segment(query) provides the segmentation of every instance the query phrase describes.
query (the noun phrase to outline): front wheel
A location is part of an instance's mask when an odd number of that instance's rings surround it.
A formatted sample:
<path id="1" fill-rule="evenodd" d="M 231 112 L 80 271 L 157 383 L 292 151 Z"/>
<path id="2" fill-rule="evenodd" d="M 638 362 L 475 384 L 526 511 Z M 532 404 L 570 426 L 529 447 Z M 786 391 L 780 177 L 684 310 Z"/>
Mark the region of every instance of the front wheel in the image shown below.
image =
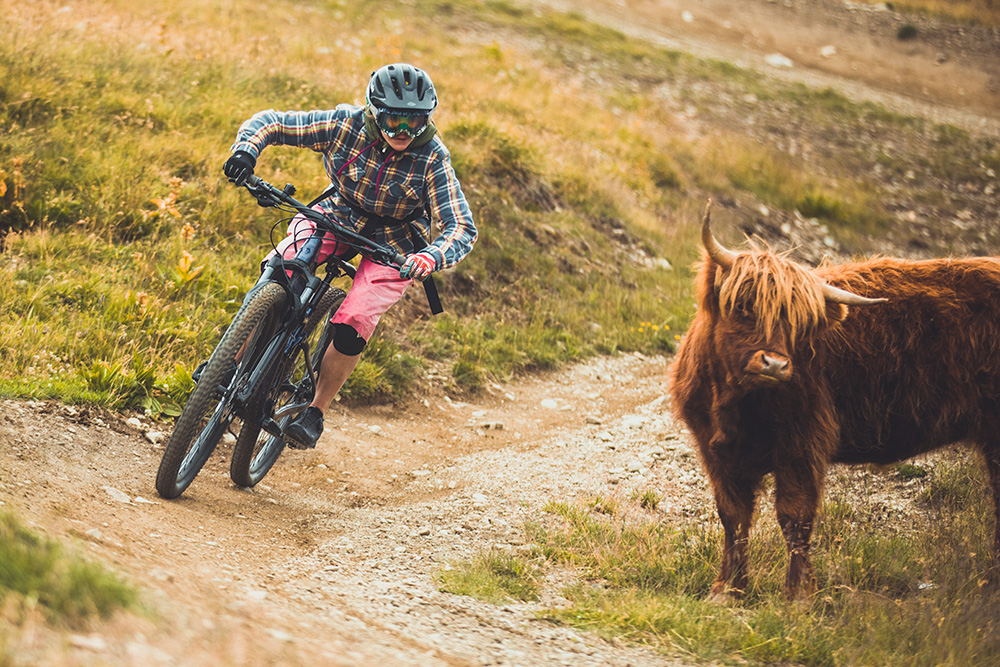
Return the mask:
<path id="1" fill-rule="evenodd" d="M 262 429 L 259 421 L 253 424 L 246 418 L 237 440 L 230 466 L 230 476 L 234 483 L 241 487 L 251 487 L 257 484 L 271 469 L 285 447 L 284 439 Z M 282 431 L 300 410 L 307 406 L 312 399 L 314 390 L 305 362 L 305 356 L 296 351 L 293 357 L 278 365 L 279 369 L 273 381 L 271 394 L 259 410 L 260 418 L 274 418 L 276 413 L 284 408 L 292 408 L 279 419 Z M 332 331 L 328 321 L 326 326 L 318 326 L 334 313 L 347 295 L 340 288 L 330 288 L 325 294 L 305 325 L 305 332 L 313 368 L 318 373 L 321 360 L 332 338 Z"/>
<path id="2" fill-rule="evenodd" d="M 261 338 L 269 339 L 280 322 L 286 297 L 285 289 L 274 283 L 264 283 L 249 295 L 209 359 L 207 364 L 176 423 L 160 464 L 156 480 L 156 490 L 164 499 L 174 499 L 181 495 L 193 481 L 234 419 L 238 419 L 232 388 L 249 360 L 239 353 L 255 347 L 254 341 Z M 232 369 L 239 358 L 241 367 L 234 376 Z"/>

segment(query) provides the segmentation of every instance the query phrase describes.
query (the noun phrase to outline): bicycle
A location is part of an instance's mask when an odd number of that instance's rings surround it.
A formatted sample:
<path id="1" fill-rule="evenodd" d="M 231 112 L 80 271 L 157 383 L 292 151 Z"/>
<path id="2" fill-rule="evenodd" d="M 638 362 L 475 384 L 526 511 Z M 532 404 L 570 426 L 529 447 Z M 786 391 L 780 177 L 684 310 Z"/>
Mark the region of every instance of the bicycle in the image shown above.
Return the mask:
<path id="1" fill-rule="evenodd" d="M 285 447 L 282 429 L 311 403 L 319 364 L 333 337 L 329 317 L 345 299 L 346 291 L 330 285 L 332 280 L 343 275 L 353 279 L 356 269 L 345 258 L 334 255 L 324 261 L 325 277 L 319 278 L 317 258 L 324 233 L 334 234 L 337 240 L 377 262 L 400 267 L 406 258 L 393 249 L 376 243 L 295 199 L 295 187 L 288 183 L 282 190 L 252 174 L 241 184 L 264 206 L 302 215 L 315 222 L 317 233 L 301 243 L 294 259 L 284 259 L 280 253 L 270 259 L 207 362 L 174 427 L 159 466 L 155 489 L 163 499 L 176 499 L 190 486 L 226 432 L 239 428 L 230 466 L 230 478 L 240 487 L 253 487 L 269 472 Z"/>

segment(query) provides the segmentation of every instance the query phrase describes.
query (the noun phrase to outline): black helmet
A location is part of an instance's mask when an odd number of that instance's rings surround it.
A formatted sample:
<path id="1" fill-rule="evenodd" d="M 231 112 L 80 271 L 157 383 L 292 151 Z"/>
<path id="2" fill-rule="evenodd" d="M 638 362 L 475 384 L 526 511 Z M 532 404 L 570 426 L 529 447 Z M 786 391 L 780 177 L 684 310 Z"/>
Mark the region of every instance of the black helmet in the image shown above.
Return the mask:
<path id="1" fill-rule="evenodd" d="M 429 114 L 434 111 L 438 102 L 434 87 L 428 74 L 420 69 L 406 63 L 397 63 L 384 66 L 373 72 L 366 90 L 366 100 L 376 113 L 380 111 L 403 114 Z"/>

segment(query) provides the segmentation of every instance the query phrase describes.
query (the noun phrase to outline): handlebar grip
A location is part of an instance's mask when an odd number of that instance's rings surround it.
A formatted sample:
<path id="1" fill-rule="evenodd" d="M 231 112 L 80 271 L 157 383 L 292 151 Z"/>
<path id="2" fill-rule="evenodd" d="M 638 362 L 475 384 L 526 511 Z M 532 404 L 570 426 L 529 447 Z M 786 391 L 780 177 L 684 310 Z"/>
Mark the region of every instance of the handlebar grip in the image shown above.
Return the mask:
<path id="1" fill-rule="evenodd" d="M 393 256 L 391 258 L 391 262 L 398 267 L 402 267 L 406 260 L 406 257 L 398 252 L 394 252 Z"/>

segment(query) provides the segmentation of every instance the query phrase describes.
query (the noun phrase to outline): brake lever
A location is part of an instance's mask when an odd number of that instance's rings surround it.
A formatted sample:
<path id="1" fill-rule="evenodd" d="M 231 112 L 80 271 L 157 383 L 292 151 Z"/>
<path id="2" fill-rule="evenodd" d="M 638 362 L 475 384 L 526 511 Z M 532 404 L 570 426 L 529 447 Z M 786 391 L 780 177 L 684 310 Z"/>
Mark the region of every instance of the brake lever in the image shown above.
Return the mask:
<path id="1" fill-rule="evenodd" d="M 280 201 L 265 187 L 267 183 L 252 173 L 244 179 L 242 183 L 236 185 L 245 187 L 256 199 L 259 206 L 266 208 L 276 207 Z"/>
<path id="2" fill-rule="evenodd" d="M 254 193 L 255 198 L 256 197 L 258 205 L 265 208 L 277 206 L 278 202 L 276 198 L 271 195 L 267 193 Z"/>

